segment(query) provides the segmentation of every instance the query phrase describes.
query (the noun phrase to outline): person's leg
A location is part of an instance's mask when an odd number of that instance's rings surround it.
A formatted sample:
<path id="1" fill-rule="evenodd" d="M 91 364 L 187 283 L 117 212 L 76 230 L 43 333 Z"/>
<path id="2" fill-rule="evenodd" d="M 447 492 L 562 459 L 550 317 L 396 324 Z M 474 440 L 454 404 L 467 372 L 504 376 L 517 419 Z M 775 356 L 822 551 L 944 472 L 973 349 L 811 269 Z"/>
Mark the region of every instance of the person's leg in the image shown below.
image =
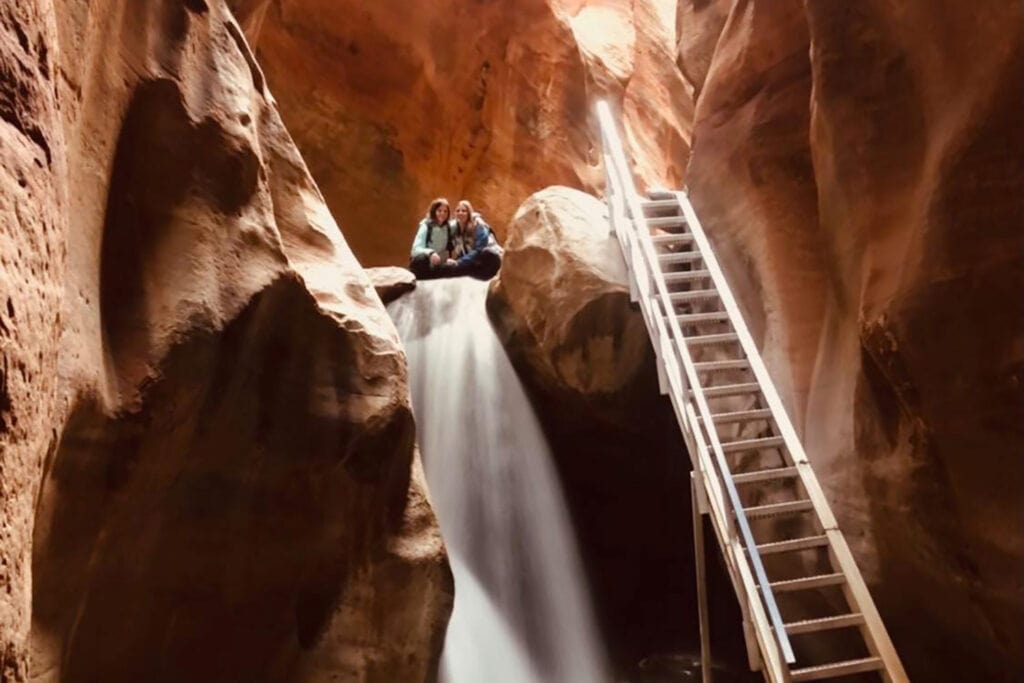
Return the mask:
<path id="1" fill-rule="evenodd" d="M 408 268 L 418 280 L 424 280 L 436 277 L 432 272 L 429 255 L 418 255 L 411 258 Z"/>
<path id="2" fill-rule="evenodd" d="M 501 258 L 498 254 L 491 251 L 482 251 L 478 256 L 473 266 L 472 272 L 470 274 L 474 277 L 483 280 L 488 280 L 494 277 L 500 268 L 501 264 Z"/>
<path id="3" fill-rule="evenodd" d="M 442 264 L 434 268 L 432 277 L 440 279 L 457 277 L 465 274 L 464 270 L 464 266 L 458 264 L 452 265 L 446 264 Z"/>

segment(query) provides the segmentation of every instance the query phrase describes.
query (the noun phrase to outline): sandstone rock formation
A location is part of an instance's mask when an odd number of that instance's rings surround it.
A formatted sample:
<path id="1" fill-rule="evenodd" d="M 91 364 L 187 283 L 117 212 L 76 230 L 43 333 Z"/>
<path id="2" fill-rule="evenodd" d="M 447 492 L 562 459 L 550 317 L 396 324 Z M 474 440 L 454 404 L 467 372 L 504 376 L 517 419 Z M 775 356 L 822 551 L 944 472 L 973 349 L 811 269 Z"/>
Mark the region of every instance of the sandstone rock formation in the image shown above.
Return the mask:
<path id="1" fill-rule="evenodd" d="M 486 3 L 436 2 L 359 2 L 355 0 L 234 0 L 281 106 L 283 115 L 354 252 L 364 265 L 405 265 L 414 227 L 432 196 L 469 197 L 487 215 L 501 236 L 511 215 L 526 196 L 547 185 L 562 184 L 595 190 L 603 182 L 591 105 L 596 97 L 609 97 L 626 115 L 628 137 L 638 150 L 637 172 L 652 183 L 679 185 L 688 149 L 690 114 L 686 84 L 675 65 L 675 3 L 661 0 L 602 3 L 573 0 L 504 0 Z"/>
<path id="2" fill-rule="evenodd" d="M 1024 596 L 1018 580 L 1024 570 L 1022 433 L 1024 316 L 1017 302 L 1024 287 L 1024 118 L 1024 24 L 1019 6 L 994 1 L 966 5 L 913 3 L 899 10 L 884 2 L 834 3 L 793 1 L 768 4 L 681 2 L 680 18 L 692 27 L 681 34 L 680 63 L 698 96 L 688 181 L 695 205 L 725 258 L 795 422 L 802 427 L 806 444 L 913 680 L 1014 680 L 1024 666 Z"/>
<path id="3" fill-rule="evenodd" d="M 365 270 L 368 277 L 375 290 L 385 305 L 396 299 L 406 292 L 410 291 L 416 287 L 416 278 L 408 269 L 396 267 L 380 267 L 378 268 L 369 268 Z"/>
<path id="4" fill-rule="evenodd" d="M 139 674 L 140 651 L 165 641 L 182 677 L 196 673 L 220 623 L 222 666 L 259 667 L 300 679 L 332 674 L 394 681 L 404 660 L 416 676 L 427 670 L 445 608 L 446 576 L 429 512 L 410 502 L 411 431 L 395 337 L 277 115 L 268 81 L 330 206 L 363 264 L 404 263 L 413 223 L 433 194 L 469 195 L 502 230 L 514 207 L 537 188 L 560 183 L 595 191 L 603 184 L 590 100 L 606 94 L 625 115 L 627 141 L 642 185 L 687 183 L 914 680 L 1005 680 L 1024 667 L 1021 512 L 1024 318 L 1013 304 L 1022 290 L 1024 28 L 1015 3 L 805 2 L 513 0 L 471 4 L 303 0 L 227 0 L 239 23 L 226 17 L 222 0 L 23 0 L 0 9 L 0 679 L 25 679 L 34 579 L 36 674 L 91 677 L 119 644 L 67 626 L 78 609 L 88 629 L 107 628 L 126 644 L 126 676 Z M 693 628 L 675 588 L 689 584 L 688 558 L 657 556 L 686 543 L 653 525 L 686 518 L 685 502 L 660 493 L 686 479 L 657 454 L 630 480 L 637 454 L 675 453 L 668 426 L 620 433 L 622 396 L 653 395 L 651 362 L 634 355 L 617 372 L 581 370 L 584 353 L 608 359 L 607 344 L 634 339 L 620 277 L 549 214 L 537 234 L 568 237 L 586 263 L 561 250 L 547 267 L 536 243 L 516 230 L 494 310 L 548 420 L 582 533 L 606 631 L 617 632 L 623 660 Z M 520 268 L 544 282 L 604 280 L 588 291 L 598 306 L 557 291 L 558 310 L 520 284 L 521 309 L 510 296 Z M 130 630 L 100 600 L 147 617 Z M 631 562 L 656 572 L 627 585 Z M 389 636 L 424 623 L 421 641 Z M 621 499 L 624 491 L 645 496 L 638 511 Z M 431 596 L 405 612 L 407 591 Z M 247 359 L 266 359 L 267 372 L 252 375 Z M 566 215 L 597 211 L 572 199 Z M 240 501 L 248 515 L 232 519 L 228 501 Z M 257 45 L 262 68 L 246 46 L 242 31 Z"/>
<path id="5" fill-rule="evenodd" d="M 534 195 L 524 203 L 510 223 L 504 264 L 488 295 L 488 308 L 496 329 L 526 385 L 554 451 L 589 572 L 597 613 L 617 667 L 632 677 L 646 674 L 633 668 L 645 657 L 697 647 L 695 589 L 689 503 L 689 464 L 670 405 L 659 393 L 652 349 L 640 314 L 630 306 L 627 274 L 617 240 L 609 234 L 605 203 L 578 190 L 553 186 Z M 717 654 L 738 661 L 737 648 L 742 649 L 735 604 L 722 574 L 715 605 L 726 617 L 716 635 Z"/>
<path id="6" fill-rule="evenodd" d="M 403 360 L 395 331 L 329 212 L 277 113 L 276 105 L 239 27 L 221 0 L 33 0 L 0 7 L 0 587 L 0 678 L 6 680 L 426 680 L 433 675 L 451 599 L 450 577 L 421 481 L 412 475 L 414 434 Z"/>

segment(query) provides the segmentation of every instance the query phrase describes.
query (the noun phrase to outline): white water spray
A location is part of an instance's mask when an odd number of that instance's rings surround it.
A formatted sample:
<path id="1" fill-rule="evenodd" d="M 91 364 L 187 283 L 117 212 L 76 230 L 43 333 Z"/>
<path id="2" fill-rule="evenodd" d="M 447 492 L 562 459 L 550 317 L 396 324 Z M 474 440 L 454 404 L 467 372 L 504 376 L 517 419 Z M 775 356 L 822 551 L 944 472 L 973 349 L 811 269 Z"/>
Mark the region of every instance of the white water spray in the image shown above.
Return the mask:
<path id="1" fill-rule="evenodd" d="M 581 566 L 547 443 L 521 385 L 484 311 L 487 283 L 461 278 L 418 283 L 417 289 L 388 306 L 408 353 L 413 403 L 426 474 L 455 577 L 456 598 L 442 660 L 442 679 L 447 683 L 604 683 L 608 678 L 585 587 Z"/>

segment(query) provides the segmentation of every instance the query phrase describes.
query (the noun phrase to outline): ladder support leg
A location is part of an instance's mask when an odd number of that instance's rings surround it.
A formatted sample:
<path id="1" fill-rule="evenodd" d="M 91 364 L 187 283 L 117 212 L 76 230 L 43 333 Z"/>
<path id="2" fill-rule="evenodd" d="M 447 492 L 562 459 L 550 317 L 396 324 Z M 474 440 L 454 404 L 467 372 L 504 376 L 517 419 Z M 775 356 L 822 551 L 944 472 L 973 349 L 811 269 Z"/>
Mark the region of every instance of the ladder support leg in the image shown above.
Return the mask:
<path id="1" fill-rule="evenodd" d="M 656 360 L 659 390 L 662 395 L 668 395 L 670 390 L 664 363 L 660 353 L 656 353 Z"/>
<path id="2" fill-rule="evenodd" d="M 711 658 L 708 609 L 703 521 L 703 512 L 701 502 L 703 498 L 703 485 L 698 486 L 698 481 L 696 473 L 691 473 L 691 503 L 694 539 L 699 618 L 700 623 L 701 663 L 702 683 L 711 683 Z"/>
<path id="3" fill-rule="evenodd" d="M 748 619 L 744 618 L 742 626 L 746 645 L 748 660 L 748 664 L 750 671 L 754 672 L 763 670 L 759 649 L 752 625 Z"/>

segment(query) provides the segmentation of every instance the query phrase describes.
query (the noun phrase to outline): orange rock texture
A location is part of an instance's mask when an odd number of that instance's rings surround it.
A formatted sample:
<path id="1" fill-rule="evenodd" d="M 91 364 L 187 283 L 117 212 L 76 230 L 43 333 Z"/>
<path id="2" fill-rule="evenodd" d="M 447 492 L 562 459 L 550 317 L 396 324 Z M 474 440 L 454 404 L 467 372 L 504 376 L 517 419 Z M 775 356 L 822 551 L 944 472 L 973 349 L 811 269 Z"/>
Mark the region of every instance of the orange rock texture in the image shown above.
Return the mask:
<path id="1" fill-rule="evenodd" d="M 1015 680 L 1024 668 L 1024 532 L 1022 528 L 1024 369 L 1024 240 L 1024 21 L 1019 4 L 992 1 L 977 3 L 837 3 L 793 0 L 767 4 L 735 2 L 681 2 L 680 65 L 697 95 L 688 183 L 695 206 L 723 255 L 779 385 L 913 680 Z"/>
<path id="2" fill-rule="evenodd" d="M 547 185 L 560 184 L 596 190 L 603 182 L 598 139 L 592 121 L 592 102 L 606 96 L 625 112 L 628 137 L 638 151 L 636 172 L 653 184 L 679 185 L 686 157 L 691 115 L 686 85 L 675 64 L 674 3 L 654 0 L 602 3 L 573 0 L 502 0 L 487 3 L 332 0 L 238 0 L 234 3 L 281 105 L 282 114 L 355 253 L 364 266 L 405 265 L 415 225 L 433 196 L 469 197 L 502 234 L 522 199 Z"/>
<path id="3" fill-rule="evenodd" d="M 1024 23 L 1018 3 L 678 0 L 497 0 L 486 3 L 317 0 L 25 0 L 0 6 L 0 677 L 16 680 L 39 679 L 254 679 L 422 680 L 431 671 L 451 596 L 440 541 L 413 464 L 411 420 L 398 341 L 360 265 L 404 265 L 414 224 L 433 195 L 469 196 L 503 234 L 517 206 L 536 190 L 556 183 L 595 192 L 604 184 L 591 102 L 604 95 L 624 114 L 625 136 L 642 185 L 688 186 L 913 680 L 1011 680 L 1023 668 L 1024 454 L 1024 242 Z M 530 331 L 556 343 L 538 353 L 524 334 L 509 349 L 533 360 L 539 383 L 616 425 L 615 400 L 591 389 L 616 373 L 565 373 L 577 354 L 608 355 L 583 332 L 606 333 L 584 298 L 566 297 L 546 321 L 525 277 L 557 283 L 524 234 L 515 238 L 502 280 L 522 297 L 505 302 L 504 331 Z M 618 559 L 600 542 L 636 534 L 578 506 L 592 578 L 610 596 L 604 616 L 657 617 L 656 590 L 641 603 L 611 589 Z M 681 621 L 638 633 L 622 652 L 676 644 Z M 607 464 L 582 491 L 605 491 L 607 473 L 633 463 L 628 445 L 608 441 Z M 620 493 L 644 498 L 669 475 L 621 486 Z M 650 366 L 632 356 L 637 377 L 650 383 Z M 602 283 L 591 298 L 623 296 Z M 575 252 L 555 249 L 554 271 Z M 643 532 L 654 558 L 659 540 Z"/>
<path id="4" fill-rule="evenodd" d="M 343 238 L 286 130 L 241 28 L 221 0 L 29 0 L 0 7 L 0 658 L 0 680 L 425 680 L 433 676 L 451 600 L 450 574 L 421 476 L 414 475 L 413 429 L 403 354 L 389 318 Z"/>

